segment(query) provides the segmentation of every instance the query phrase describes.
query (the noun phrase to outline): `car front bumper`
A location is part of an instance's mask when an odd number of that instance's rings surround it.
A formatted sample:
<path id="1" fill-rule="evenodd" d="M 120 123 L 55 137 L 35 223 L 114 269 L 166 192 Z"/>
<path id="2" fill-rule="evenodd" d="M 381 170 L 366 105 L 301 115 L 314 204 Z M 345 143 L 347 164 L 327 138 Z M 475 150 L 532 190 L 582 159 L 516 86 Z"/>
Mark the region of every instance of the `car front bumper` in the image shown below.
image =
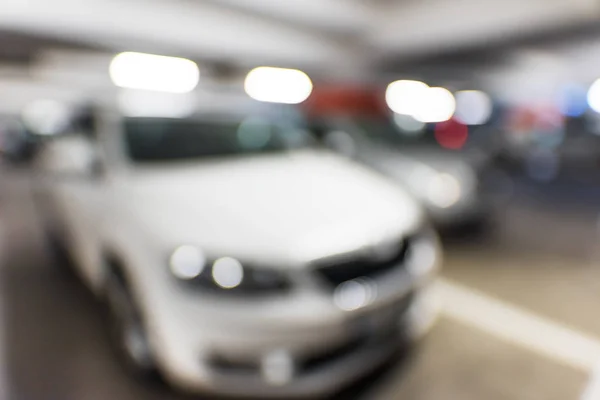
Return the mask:
<path id="1" fill-rule="evenodd" d="M 336 309 L 327 309 L 324 305 L 314 308 L 313 316 L 297 315 L 290 319 L 278 318 L 276 310 L 270 322 L 243 320 L 231 325 L 229 317 L 216 322 L 206 320 L 204 324 L 195 318 L 181 318 L 182 314 L 173 313 L 161 317 L 160 325 L 149 331 L 159 370 L 172 385 L 185 391 L 254 398 L 295 398 L 327 395 L 335 392 L 368 373 L 388 360 L 399 346 L 408 344 L 427 332 L 438 312 L 434 285 L 430 279 L 406 288 L 394 301 L 376 305 L 361 313 L 349 315 Z M 290 370 L 275 382 L 269 375 L 266 361 L 271 354 L 284 354 L 282 368 Z M 291 303 L 289 314 L 295 314 Z"/>

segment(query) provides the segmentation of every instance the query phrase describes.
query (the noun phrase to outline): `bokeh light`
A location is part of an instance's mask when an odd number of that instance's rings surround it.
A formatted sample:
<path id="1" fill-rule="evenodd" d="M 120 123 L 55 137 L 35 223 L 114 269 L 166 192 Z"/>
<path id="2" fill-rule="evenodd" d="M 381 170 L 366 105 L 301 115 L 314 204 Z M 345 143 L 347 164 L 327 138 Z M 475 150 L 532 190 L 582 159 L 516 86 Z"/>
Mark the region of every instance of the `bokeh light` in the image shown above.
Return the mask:
<path id="1" fill-rule="evenodd" d="M 292 69 L 269 67 L 257 67 L 249 72 L 245 80 L 244 88 L 247 94 L 252 98 L 259 101 L 266 102 L 289 104 L 299 104 L 306 100 L 311 94 L 313 87 L 312 81 L 306 73 L 296 69 Z"/>
<path id="2" fill-rule="evenodd" d="M 456 109 L 456 102 L 454 97 L 451 92 L 444 88 L 440 87 L 432 87 L 425 91 L 425 100 L 418 103 L 418 107 L 413 117 L 419 121 L 426 123 L 431 123 L 447 121 L 452 117 Z"/>
<path id="3" fill-rule="evenodd" d="M 178 278 L 187 280 L 195 278 L 201 274 L 206 264 L 206 257 L 200 249 L 194 246 L 189 245 L 185 245 L 177 248 L 170 257 L 169 265 L 172 273 Z"/>
<path id="4" fill-rule="evenodd" d="M 397 114 L 413 116 L 417 114 L 422 106 L 426 101 L 427 93 L 429 86 L 423 82 L 408 80 L 399 80 L 389 84 L 386 91 L 386 101 L 389 108 Z"/>
<path id="5" fill-rule="evenodd" d="M 457 121 L 467 125 L 482 125 L 489 121 L 493 108 L 492 102 L 489 96 L 484 92 L 476 90 L 457 91 L 455 95 L 456 103 L 456 111 L 454 117 Z"/>
<path id="6" fill-rule="evenodd" d="M 244 272 L 241 263 L 236 259 L 229 257 L 224 257 L 216 260 L 213 265 L 212 270 L 212 275 L 214 282 L 223 288 L 228 289 L 234 288 L 240 285 L 243 279 Z"/>
<path id="7" fill-rule="evenodd" d="M 574 118 L 579 117 L 584 114 L 588 107 L 585 88 L 577 85 L 570 85 L 563 89 L 558 100 L 558 107 L 563 115 L 565 116 Z"/>
<path id="8" fill-rule="evenodd" d="M 468 138 L 468 127 L 465 125 L 453 119 L 436 124 L 435 129 L 435 138 L 439 145 L 444 148 L 454 150 L 461 149 L 465 144 Z"/>
<path id="9" fill-rule="evenodd" d="M 452 206 L 460 200 L 462 193 L 460 184 L 455 177 L 447 173 L 440 173 L 435 178 L 430 180 L 427 187 L 427 199 L 436 206 L 442 208 L 447 208 Z"/>
<path id="10" fill-rule="evenodd" d="M 124 88 L 137 89 L 175 93 L 189 93 L 198 85 L 200 74 L 198 67 L 192 60 L 181 58 L 131 52 L 123 52 L 114 57 L 109 68 L 110 77 L 115 85 Z"/>
<path id="11" fill-rule="evenodd" d="M 352 311 L 363 307 L 370 303 L 376 296 L 376 287 L 364 278 L 359 278 L 345 282 L 339 285 L 334 294 L 334 303 L 341 309 L 347 311 Z"/>

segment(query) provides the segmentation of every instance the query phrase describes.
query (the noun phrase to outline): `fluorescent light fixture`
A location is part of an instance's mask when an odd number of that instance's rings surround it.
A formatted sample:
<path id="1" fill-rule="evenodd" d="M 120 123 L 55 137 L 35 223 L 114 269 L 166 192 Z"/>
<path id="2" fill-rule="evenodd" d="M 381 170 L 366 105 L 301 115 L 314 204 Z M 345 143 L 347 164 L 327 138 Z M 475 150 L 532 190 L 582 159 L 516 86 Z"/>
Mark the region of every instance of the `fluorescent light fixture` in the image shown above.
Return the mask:
<path id="1" fill-rule="evenodd" d="M 299 70 L 282 68 L 268 67 L 256 67 L 249 72 L 245 80 L 245 92 L 252 98 L 259 101 L 266 102 L 290 104 L 297 104 L 306 100 L 311 94 L 313 87 L 312 81 L 307 74 Z"/>
<path id="2" fill-rule="evenodd" d="M 455 93 L 456 103 L 456 109 L 455 118 L 460 122 L 466 125 L 482 125 L 489 121 L 493 108 L 491 99 L 486 93 L 476 90 L 464 90 Z"/>
<path id="3" fill-rule="evenodd" d="M 419 121 L 426 123 L 430 123 L 443 122 L 451 119 L 456 109 L 456 102 L 454 96 L 447 89 L 440 87 L 431 87 L 425 93 L 425 101 L 418 104 L 418 108 L 413 116 Z"/>
<path id="4" fill-rule="evenodd" d="M 430 87 L 426 84 L 419 81 L 405 80 L 399 80 L 389 84 L 386 91 L 386 102 L 389 108 L 397 114 L 411 116 L 418 121 L 425 123 L 442 122 L 450 119 L 454 113 L 456 108 L 456 103 L 453 95 L 447 89 L 439 87 Z"/>
<path id="5" fill-rule="evenodd" d="M 413 116 L 418 113 L 426 100 L 427 93 L 429 86 L 423 82 L 408 80 L 399 80 L 389 84 L 386 91 L 386 101 L 389 108 L 397 114 Z"/>
<path id="6" fill-rule="evenodd" d="M 187 59 L 132 52 L 124 52 L 115 56 L 110 64 L 109 73 L 114 84 L 120 87 L 174 93 L 186 93 L 191 91 L 198 85 L 200 73 L 197 65 L 192 61 Z"/>

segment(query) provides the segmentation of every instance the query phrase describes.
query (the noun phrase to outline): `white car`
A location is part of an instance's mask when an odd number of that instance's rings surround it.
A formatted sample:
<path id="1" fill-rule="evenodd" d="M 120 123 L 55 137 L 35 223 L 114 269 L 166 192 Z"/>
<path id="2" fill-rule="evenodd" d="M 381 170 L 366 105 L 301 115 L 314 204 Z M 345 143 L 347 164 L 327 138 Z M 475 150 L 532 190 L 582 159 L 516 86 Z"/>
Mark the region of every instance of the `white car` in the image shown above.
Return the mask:
<path id="1" fill-rule="evenodd" d="M 151 118 L 126 118 L 107 111 L 87 116 L 85 124 L 72 124 L 72 130 L 48 139 L 35 160 L 40 174 L 39 200 L 48 233 L 65 244 L 83 281 L 108 307 L 116 343 L 129 364 L 142 372 L 157 369 L 173 386 L 189 391 L 251 397 L 300 397 L 329 394 L 352 382 L 388 359 L 398 344 L 415 339 L 426 331 L 436 315 L 433 285 L 441 260 L 437 236 L 428 226 L 418 205 L 399 188 L 351 161 L 312 146 L 308 135 L 287 120 L 269 117 L 208 114 L 181 119 Z"/>

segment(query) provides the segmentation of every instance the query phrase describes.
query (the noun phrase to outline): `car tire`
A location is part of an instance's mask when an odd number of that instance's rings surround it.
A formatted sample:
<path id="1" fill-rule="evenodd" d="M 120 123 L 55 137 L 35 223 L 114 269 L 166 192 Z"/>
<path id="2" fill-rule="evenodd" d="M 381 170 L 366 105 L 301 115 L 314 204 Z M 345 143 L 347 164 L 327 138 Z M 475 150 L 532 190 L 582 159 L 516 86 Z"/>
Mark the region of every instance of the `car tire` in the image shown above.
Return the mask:
<path id="1" fill-rule="evenodd" d="M 142 317 L 130 291 L 123 279 L 112 272 L 107 280 L 105 291 L 105 300 L 109 322 L 110 336 L 115 348 L 126 367 L 136 375 L 143 378 L 149 378 L 157 376 L 151 349 Z"/>

